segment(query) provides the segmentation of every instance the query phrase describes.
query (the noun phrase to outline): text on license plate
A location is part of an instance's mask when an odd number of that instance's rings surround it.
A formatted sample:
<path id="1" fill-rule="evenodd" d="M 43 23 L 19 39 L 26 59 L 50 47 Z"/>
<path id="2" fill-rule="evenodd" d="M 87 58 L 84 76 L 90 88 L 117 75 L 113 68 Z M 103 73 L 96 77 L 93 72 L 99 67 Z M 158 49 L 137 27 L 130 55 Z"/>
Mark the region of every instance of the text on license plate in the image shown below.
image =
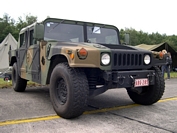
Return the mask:
<path id="1" fill-rule="evenodd" d="M 135 82 L 134 87 L 148 86 L 149 86 L 149 80 L 147 78 L 144 78 L 140 79 L 135 79 Z"/>

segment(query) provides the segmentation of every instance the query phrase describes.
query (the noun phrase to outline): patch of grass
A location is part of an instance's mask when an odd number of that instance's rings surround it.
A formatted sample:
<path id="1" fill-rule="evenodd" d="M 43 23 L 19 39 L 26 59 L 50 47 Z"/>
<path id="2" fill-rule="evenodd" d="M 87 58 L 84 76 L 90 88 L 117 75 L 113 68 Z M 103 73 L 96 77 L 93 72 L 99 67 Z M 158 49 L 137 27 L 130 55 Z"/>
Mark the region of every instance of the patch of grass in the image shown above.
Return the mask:
<path id="1" fill-rule="evenodd" d="M 0 78 L 0 88 L 11 88 L 12 86 L 12 82 L 11 79 L 8 83 L 8 81 L 4 81 L 4 79 Z M 39 86 L 40 86 L 40 84 L 30 81 L 28 81 L 27 84 L 28 87 Z"/>
<path id="2" fill-rule="evenodd" d="M 170 77 L 173 78 L 177 78 L 177 72 L 170 72 Z M 164 76 L 164 78 L 167 78 L 167 73 L 165 73 Z"/>
<path id="3" fill-rule="evenodd" d="M 42 86 L 40 84 L 30 81 L 28 81 L 27 84 L 28 87 L 38 86 Z"/>
<path id="4" fill-rule="evenodd" d="M 11 88 L 12 84 L 12 81 L 9 82 L 5 81 L 3 80 L 5 79 L 0 78 L 0 88 Z"/>

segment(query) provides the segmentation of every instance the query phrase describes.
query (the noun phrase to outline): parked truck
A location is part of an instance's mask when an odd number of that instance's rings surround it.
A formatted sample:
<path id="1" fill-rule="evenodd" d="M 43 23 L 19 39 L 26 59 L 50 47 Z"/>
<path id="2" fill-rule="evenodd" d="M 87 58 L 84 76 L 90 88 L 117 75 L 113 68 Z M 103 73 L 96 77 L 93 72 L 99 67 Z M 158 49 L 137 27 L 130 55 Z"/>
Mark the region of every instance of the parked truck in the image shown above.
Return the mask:
<path id="1" fill-rule="evenodd" d="M 130 98 L 136 103 L 144 105 L 150 105 L 156 103 L 163 95 L 165 87 L 164 79 L 158 66 L 162 65 L 165 61 L 161 52 L 154 52 L 123 44 L 120 43 L 119 31 L 118 28 L 112 25 L 63 19 L 49 18 L 38 24 L 37 22 L 22 29 L 19 34 L 18 45 L 17 49 L 9 52 L 10 64 L 12 67 L 12 79 L 13 89 L 18 92 L 22 92 L 25 91 L 28 81 L 32 81 L 44 85 L 49 85 L 50 98 L 54 109 L 59 116 L 68 119 L 78 117 L 84 112 L 87 105 L 88 97 L 93 97 L 105 92 L 109 89 L 116 88 L 125 88 Z"/>

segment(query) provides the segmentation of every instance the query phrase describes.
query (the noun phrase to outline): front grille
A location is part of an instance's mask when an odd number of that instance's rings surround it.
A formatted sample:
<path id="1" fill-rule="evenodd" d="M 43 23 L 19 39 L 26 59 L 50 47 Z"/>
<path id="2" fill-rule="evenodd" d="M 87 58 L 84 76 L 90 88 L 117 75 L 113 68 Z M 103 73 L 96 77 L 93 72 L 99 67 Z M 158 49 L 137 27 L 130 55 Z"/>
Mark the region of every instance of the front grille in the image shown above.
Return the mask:
<path id="1" fill-rule="evenodd" d="M 119 54 L 115 53 L 114 56 L 114 66 L 137 66 L 142 65 L 142 54 L 124 54 L 126 53 L 122 54 L 121 53 Z"/>
<path id="2" fill-rule="evenodd" d="M 135 52 L 129 51 L 130 52 L 126 51 L 121 51 L 113 50 L 112 53 L 112 69 L 117 70 L 126 70 L 141 69 L 148 68 L 151 66 L 149 65 L 145 65 L 143 60 L 144 56 L 145 53 L 143 52 L 137 52 L 133 51 Z"/>

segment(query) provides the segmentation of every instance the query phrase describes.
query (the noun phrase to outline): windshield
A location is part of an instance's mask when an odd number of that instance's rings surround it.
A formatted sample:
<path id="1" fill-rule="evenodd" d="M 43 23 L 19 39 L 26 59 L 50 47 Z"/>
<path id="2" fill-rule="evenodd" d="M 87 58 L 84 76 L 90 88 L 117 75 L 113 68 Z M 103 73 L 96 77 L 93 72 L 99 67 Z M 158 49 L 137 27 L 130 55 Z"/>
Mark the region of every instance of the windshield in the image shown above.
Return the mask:
<path id="1" fill-rule="evenodd" d="M 86 42 L 91 43 L 110 44 L 118 44 L 118 37 L 117 32 L 116 30 L 111 28 L 107 28 L 103 26 L 102 27 L 94 26 L 80 25 L 72 23 L 73 24 L 68 24 L 60 22 L 61 23 L 53 22 L 47 22 L 45 25 L 44 41 L 45 39 L 46 41 L 53 40 L 58 41 L 77 42 Z M 86 26 L 85 28 L 83 27 Z"/>
<path id="2" fill-rule="evenodd" d="M 118 38 L 116 30 L 112 29 L 105 28 L 99 27 L 95 27 L 87 26 L 87 36 L 88 42 L 94 43 L 109 44 L 118 44 Z"/>
<path id="3" fill-rule="evenodd" d="M 79 25 L 67 24 L 60 23 L 48 22 L 47 24 L 46 22 L 45 29 L 44 40 L 48 41 L 49 40 L 63 41 L 72 42 L 84 42 L 83 26 Z"/>

